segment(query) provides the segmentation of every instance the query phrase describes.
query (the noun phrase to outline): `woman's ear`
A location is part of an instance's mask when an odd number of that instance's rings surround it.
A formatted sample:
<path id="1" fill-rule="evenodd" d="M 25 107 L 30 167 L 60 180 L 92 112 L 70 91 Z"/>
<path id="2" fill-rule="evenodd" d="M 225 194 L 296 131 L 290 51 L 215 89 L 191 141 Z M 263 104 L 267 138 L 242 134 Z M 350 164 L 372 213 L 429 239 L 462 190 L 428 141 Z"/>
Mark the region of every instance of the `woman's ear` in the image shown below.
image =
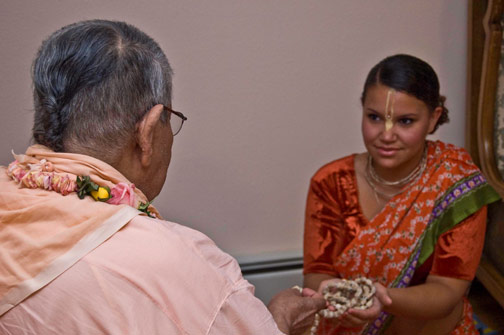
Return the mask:
<path id="1" fill-rule="evenodd" d="M 436 107 L 433 111 L 431 114 L 430 112 L 429 128 L 428 134 L 431 134 L 435 129 L 437 123 L 443 111 L 443 108 L 441 107 Z"/>
<path id="2" fill-rule="evenodd" d="M 161 115 L 163 111 L 163 105 L 159 104 L 152 107 L 143 117 L 136 125 L 136 138 L 137 144 L 141 151 L 141 163 L 143 167 L 148 167 L 151 163 L 153 152 L 153 141 L 155 128 L 157 124 L 160 120 Z"/>

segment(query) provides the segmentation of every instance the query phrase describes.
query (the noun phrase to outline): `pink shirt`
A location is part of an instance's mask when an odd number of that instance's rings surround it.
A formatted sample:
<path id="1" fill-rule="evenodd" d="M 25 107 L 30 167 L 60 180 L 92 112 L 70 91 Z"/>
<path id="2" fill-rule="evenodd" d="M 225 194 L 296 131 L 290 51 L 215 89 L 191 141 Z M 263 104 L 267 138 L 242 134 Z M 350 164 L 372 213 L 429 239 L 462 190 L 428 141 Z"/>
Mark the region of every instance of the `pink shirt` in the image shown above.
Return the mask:
<path id="1" fill-rule="evenodd" d="M 174 223 L 137 216 L 123 228 L 50 283 L 0 317 L 0 334 L 12 334 L 175 334 L 281 334 L 268 310 L 261 301 L 253 296 L 254 287 L 245 280 L 235 259 L 222 251 L 205 234 Z"/>

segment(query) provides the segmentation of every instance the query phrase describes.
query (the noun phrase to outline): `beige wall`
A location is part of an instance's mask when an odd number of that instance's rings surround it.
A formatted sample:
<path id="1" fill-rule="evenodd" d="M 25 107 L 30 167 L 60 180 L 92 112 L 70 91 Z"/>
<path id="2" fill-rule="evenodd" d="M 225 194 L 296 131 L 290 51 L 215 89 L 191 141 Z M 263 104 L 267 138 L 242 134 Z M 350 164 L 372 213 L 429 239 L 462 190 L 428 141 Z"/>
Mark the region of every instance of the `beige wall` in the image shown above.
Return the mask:
<path id="1" fill-rule="evenodd" d="M 81 19 L 102 18 L 123 20 L 134 24 L 152 36 L 161 44 L 174 68 L 174 108 L 185 113 L 189 120 L 175 140 L 174 155 L 164 190 L 155 202 L 165 217 L 206 232 L 226 251 L 239 255 L 302 250 L 304 204 L 309 178 L 324 163 L 343 155 L 363 150 L 360 132 L 360 111 L 359 98 L 364 79 L 370 67 L 387 55 L 400 52 L 414 54 L 429 61 L 438 72 L 451 115 L 451 122 L 439 130 L 438 138 L 460 145 L 464 144 L 464 119 L 466 70 L 467 0 L 410 0 L 244 1 L 228 0 L 198 1 L 152 0 L 148 1 L 98 0 L 1 0 L 0 8 L 0 164 L 11 162 L 10 151 L 23 152 L 29 143 L 32 115 L 29 68 L 34 55 L 42 39 L 61 26 Z"/>

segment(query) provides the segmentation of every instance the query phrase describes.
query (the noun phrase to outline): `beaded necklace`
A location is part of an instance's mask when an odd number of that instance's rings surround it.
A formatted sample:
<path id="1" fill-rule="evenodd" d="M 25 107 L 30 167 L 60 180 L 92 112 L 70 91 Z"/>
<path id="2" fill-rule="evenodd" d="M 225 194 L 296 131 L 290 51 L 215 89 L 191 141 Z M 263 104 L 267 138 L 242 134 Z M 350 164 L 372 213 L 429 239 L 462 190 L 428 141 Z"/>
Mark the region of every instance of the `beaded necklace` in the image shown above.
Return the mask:
<path id="1" fill-rule="evenodd" d="M 423 173 L 426 167 L 427 157 L 427 144 L 424 149 L 423 155 L 421 160 L 419 164 L 405 177 L 399 180 L 395 181 L 388 181 L 380 177 L 377 173 L 373 166 L 373 161 L 372 156 L 368 154 L 365 177 L 371 188 L 372 188 L 378 203 L 379 202 L 378 197 L 379 196 L 385 199 L 389 199 L 403 192 L 406 186 L 417 180 Z M 392 192 L 387 192 L 382 189 L 387 187 L 400 187 L 399 191 Z"/>
<path id="2" fill-rule="evenodd" d="M 376 292 L 375 287 L 370 279 L 362 277 L 354 280 L 341 279 L 343 280 L 328 285 L 323 289 L 322 293 L 329 305 L 329 307 L 320 311 L 315 315 L 315 319 L 310 331 L 310 335 L 316 335 L 321 318 L 337 318 L 344 314 L 349 308 L 362 309 L 367 309 L 371 307 L 373 303 L 373 298 Z"/>

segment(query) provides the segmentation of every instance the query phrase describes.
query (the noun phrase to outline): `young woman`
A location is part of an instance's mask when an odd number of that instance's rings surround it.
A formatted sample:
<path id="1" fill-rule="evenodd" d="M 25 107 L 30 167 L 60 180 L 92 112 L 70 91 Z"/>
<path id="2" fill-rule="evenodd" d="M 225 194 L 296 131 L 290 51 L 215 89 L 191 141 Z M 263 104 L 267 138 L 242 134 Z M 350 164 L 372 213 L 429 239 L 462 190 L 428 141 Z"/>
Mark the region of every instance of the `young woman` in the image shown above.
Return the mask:
<path id="1" fill-rule="evenodd" d="M 444 97 L 440 95 L 438 78 L 431 66 L 418 58 L 406 55 L 395 55 L 382 60 L 368 73 L 361 99 L 363 107 L 362 133 L 367 152 L 341 158 L 322 167 L 312 178 L 307 201 L 304 243 L 304 285 L 319 290 L 323 281 L 335 278 L 370 277 L 391 299 L 391 304 L 375 299 L 375 304 L 383 311 L 377 319 L 364 312 L 352 308 L 337 320 L 322 320 L 319 334 L 478 334 L 473 325 L 471 307 L 465 296 L 478 265 L 483 245 L 487 211 L 486 205 L 498 199 L 498 195 L 488 184 L 465 150 L 439 141 L 433 142 L 425 138 L 448 120 L 448 111 L 444 106 Z"/>

